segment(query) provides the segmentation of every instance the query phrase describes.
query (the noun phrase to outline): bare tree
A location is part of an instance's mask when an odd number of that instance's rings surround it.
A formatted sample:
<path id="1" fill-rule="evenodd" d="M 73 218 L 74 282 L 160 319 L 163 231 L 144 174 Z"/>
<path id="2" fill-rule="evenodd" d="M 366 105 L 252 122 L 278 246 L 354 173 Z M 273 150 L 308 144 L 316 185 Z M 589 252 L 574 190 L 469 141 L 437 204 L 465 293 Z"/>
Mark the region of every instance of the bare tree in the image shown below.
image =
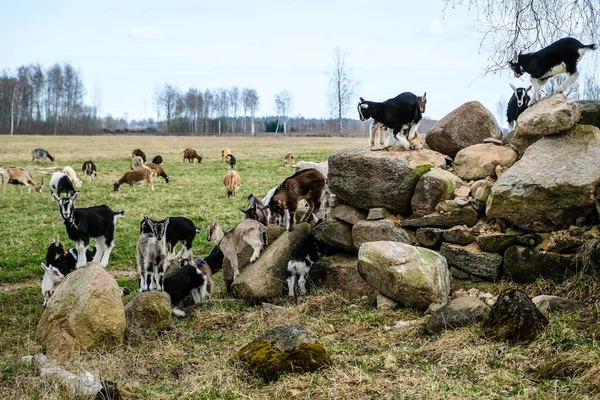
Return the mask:
<path id="1" fill-rule="evenodd" d="M 343 136 L 343 118 L 350 106 L 356 85 L 356 81 L 352 79 L 351 75 L 354 69 L 348 65 L 347 60 L 350 51 L 337 47 L 332 51 L 332 62 L 329 67 L 327 74 L 329 78 L 329 86 L 328 95 L 330 107 L 332 114 L 336 116 L 338 121 L 340 136 Z"/>
<path id="2" fill-rule="evenodd" d="M 181 100 L 181 95 L 178 89 L 169 84 L 165 85 L 160 94 L 160 104 L 165 116 L 166 128 L 168 133 L 170 132 L 172 120 L 177 116 L 182 108 L 179 103 Z"/>
<path id="3" fill-rule="evenodd" d="M 549 79 L 546 83 L 542 89 L 542 96 L 549 96 L 555 93 L 556 91 L 562 84 L 567 78 L 567 75 L 562 74 Z M 564 95 L 574 100 L 579 100 L 581 96 L 580 95 L 580 85 L 578 79 L 574 84 L 570 86 L 568 90 L 564 92 Z"/>
<path id="4" fill-rule="evenodd" d="M 287 132 L 286 125 L 287 127 L 287 120 L 289 113 L 291 109 L 292 101 L 292 95 L 286 90 L 284 90 L 275 96 L 275 104 L 278 117 L 277 124 L 276 132 L 277 132 L 281 121 L 283 126 L 283 133 L 286 134 Z"/>
<path id="5" fill-rule="evenodd" d="M 497 72 L 503 70 L 507 67 L 507 61 L 511 59 L 514 51 L 521 51 L 525 52 L 538 50 L 548 45 L 559 38 L 567 36 L 574 36 L 586 44 L 599 42 L 600 34 L 600 3 L 596 0 L 444 0 L 446 8 L 466 5 L 470 10 L 475 10 L 479 25 L 479 30 L 482 36 L 480 50 L 488 54 L 487 72 Z"/>
<path id="6" fill-rule="evenodd" d="M 593 75 L 588 75 L 584 82 L 583 99 L 588 100 L 600 100 L 600 85 Z"/>
<path id="7" fill-rule="evenodd" d="M 239 110 L 240 94 L 238 86 L 234 86 L 230 89 L 229 94 L 229 100 L 231 108 L 233 114 L 233 118 L 232 122 L 231 131 L 233 134 L 235 131 L 235 129 L 237 114 Z"/>
<path id="8" fill-rule="evenodd" d="M 247 106 L 250 113 L 251 119 L 251 134 L 255 136 L 255 121 L 256 113 L 260 104 L 260 99 L 258 93 L 255 89 L 249 89 L 247 96 Z"/>

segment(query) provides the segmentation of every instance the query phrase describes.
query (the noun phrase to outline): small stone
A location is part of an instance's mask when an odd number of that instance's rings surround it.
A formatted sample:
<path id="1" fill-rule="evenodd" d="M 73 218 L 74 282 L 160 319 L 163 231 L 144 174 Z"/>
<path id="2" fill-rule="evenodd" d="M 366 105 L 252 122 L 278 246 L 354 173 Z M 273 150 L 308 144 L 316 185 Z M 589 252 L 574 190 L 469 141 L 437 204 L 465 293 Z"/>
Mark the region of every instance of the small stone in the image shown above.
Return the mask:
<path id="1" fill-rule="evenodd" d="M 384 295 L 379 292 L 377 295 L 377 309 L 382 310 L 391 310 L 395 309 L 398 305 L 398 303 L 392 299 Z"/>
<path id="2" fill-rule="evenodd" d="M 503 141 L 499 139 L 489 137 L 491 138 L 486 138 L 482 140 L 482 143 L 491 143 L 496 145 L 500 145 L 500 146 L 504 145 Z"/>
<path id="3" fill-rule="evenodd" d="M 442 243 L 443 239 L 443 235 L 444 231 L 438 228 L 421 228 L 416 230 L 416 238 L 420 245 L 429 248 L 435 249 L 439 249 Z"/>
<path id="4" fill-rule="evenodd" d="M 377 208 L 371 208 L 369 211 L 366 219 L 370 221 L 373 220 L 377 220 L 384 219 L 391 215 L 392 215 L 390 211 L 385 208 L 381 207 Z"/>
<path id="5" fill-rule="evenodd" d="M 575 304 L 570 300 L 562 297 L 556 296 L 544 295 L 540 295 L 533 298 L 532 301 L 541 312 L 546 313 L 554 312 L 559 311 L 571 311 L 575 309 Z"/>
<path id="6" fill-rule="evenodd" d="M 465 279 L 465 280 L 470 278 L 470 275 L 467 273 L 456 268 L 452 267 L 450 267 L 450 273 L 451 273 L 453 277 L 460 279 Z"/>
<path id="7" fill-rule="evenodd" d="M 457 298 L 453 300 L 437 310 L 428 321 L 426 329 L 432 333 L 440 333 L 445 330 L 451 330 L 478 323 L 486 319 L 489 313 L 489 307 L 476 297 L 465 296 Z"/>
<path id="8" fill-rule="evenodd" d="M 397 369 L 397 362 L 396 358 L 393 354 L 389 353 L 388 353 L 385 358 L 384 363 L 384 369 L 389 370 L 393 370 Z"/>
<path id="9" fill-rule="evenodd" d="M 471 192 L 471 188 L 468 186 L 463 184 L 459 187 L 456 188 L 454 192 L 455 197 L 468 197 Z"/>
<path id="10" fill-rule="evenodd" d="M 452 212 L 457 211 L 461 208 L 460 207 L 455 200 L 446 200 L 439 202 L 436 206 L 435 211 L 440 214 Z"/>
<path id="11" fill-rule="evenodd" d="M 357 208 L 350 205 L 344 204 L 346 205 L 340 205 L 332 208 L 330 214 L 333 217 L 339 220 L 353 225 L 359 221 L 365 219 L 367 214 L 366 211 Z"/>
<path id="12" fill-rule="evenodd" d="M 336 331 L 334 325 L 330 324 L 325 324 L 324 326 L 324 330 L 328 333 L 335 333 Z"/>
<path id="13" fill-rule="evenodd" d="M 580 236 L 584 234 L 582 233 L 585 233 L 585 228 L 584 228 L 581 226 L 571 226 L 569 229 L 569 234 L 574 237 Z"/>
<path id="14" fill-rule="evenodd" d="M 474 234 L 470 229 L 465 226 L 456 226 L 444 232 L 443 236 L 445 241 L 450 243 L 462 245 L 467 245 L 475 242 L 476 238 Z"/>
<path id="15" fill-rule="evenodd" d="M 471 228 L 477 221 L 477 213 L 472 207 L 464 207 L 466 208 L 461 208 L 456 211 L 440 214 L 432 214 L 419 218 L 405 220 L 400 222 L 400 226 L 413 227 L 443 227 L 448 228 L 459 225 L 465 225 Z"/>
<path id="16" fill-rule="evenodd" d="M 584 217 L 580 217 L 576 219 L 575 224 L 576 226 L 581 227 L 585 226 L 586 222 L 587 219 Z"/>
<path id="17" fill-rule="evenodd" d="M 456 197 L 454 200 L 454 201 L 459 207 L 463 207 L 468 205 L 471 203 L 471 199 L 470 199 L 466 197 Z"/>
<path id="18" fill-rule="evenodd" d="M 280 314 L 278 315 L 285 313 L 285 308 L 280 306 L 275 305 L 270 303 L 264 302 L 262 302 L 262 307 L 267 311 L 271 312 L 275 314 Z"/>

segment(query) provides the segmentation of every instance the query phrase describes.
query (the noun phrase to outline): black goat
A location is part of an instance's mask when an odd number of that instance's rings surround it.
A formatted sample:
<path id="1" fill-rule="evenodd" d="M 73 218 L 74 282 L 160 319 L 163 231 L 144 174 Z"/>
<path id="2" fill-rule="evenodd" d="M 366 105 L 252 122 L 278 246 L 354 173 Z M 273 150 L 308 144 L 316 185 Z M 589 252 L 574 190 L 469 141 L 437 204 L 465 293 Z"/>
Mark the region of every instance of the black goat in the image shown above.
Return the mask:
<path id="1" fill-rule="evenodd" d="M 410 149 L 410 144 L 407 140 L 411 140 L 415 137 L 418 125 L 422 118 L 422 109 L 426 103 L 426 93 L 420 100 L 417 96 L 409 92 L 404 92 L 394 98 L 381 102 L 366 101 L 361 97 L 357 108 L 361 122 L 371 118 L 391 129 L 393 135 L 396 140 L 400 141 L 402 146 L 406 149 Z M 401 134 L 399 139 L 398 133 Z M 405 135 L 405 131 L 409 132 Z"/>
<path id="2" fill-rule="evenodd" d="M 132 153 L 132 158 L 138 156 L 142 158 L 144 163 L 145 161 L 146 163 L 146 156 L 144 152 L 140 149 L 134 149 Z"/>
<path id="3" fill-rule="evenodd" d="M 46 256 L 46 264 L 48 267 L 52 266 L 58 268 L 63 275 L 66 275 L 76 269 L 76 266 L 78 258 L 78 254 L 76 249 L 66 250 L 63 244 L 57 239 L 52 242 L 48 248 Z M 86 256 L 87 262 L 92 261 L 96 253 L 95 249 L 91 251 L 86 249 Z"/>
<path id="4" fill-rule="evenodd" d="M 49 184 L 52 193 L 60 197 L 61 193 L 65 193 L 71 197 L 76 191 L 70 178 L 65 174 L 61 172 L 54 172 L 51 177 Z"/>
<path id="5" fill-rule="evenodd" d="M 311 233 L 298 243 L 298 244 L 293 250 L 287 265 L 288 275 L 287 281 L 288 285 L 288 296 L 294 297 L 294 291 L 296 280 L 296 276 L 298 276 L 298 283 L 300 294 L 305 296 L 306 292 L 306 281 L 312 265 L 316 261 L 323 256 L 335 253 L 333 248 L 316 240 L 312 233 Z M 319 224 L 322 220 L 316 223 Z"/>
<path id="6" fill-rule="evenodd" d="M 76 268 L 82 267 L 86 265 L 86 252 L 89 246 L 90 238 L 94 238 L 96 242 L 96 253 L 92 261 L 106 267 L 108 263 L 111 252 L 115 244 L 114 239 L 116 220 L 124 215 L 124 211 L 114 212 L 106 205 L 75 209 L 74 204 L 79 199 L 79 192 L 75 192 L 74 196 L 61 198 L 53 194 L 53 198 L 59 205 L 61 218 L 66 228 L 67 233 L 70 239 L 75 241 L 78 257 Z"/>
<path id="7" fill-rule="evenodd" d="M 163 159 L 161 155 L 157 155 L 152 159 L 152 163 L 159 165 L 162 165 L 163 163 Z"/>
<path id="8" fill-rule="evenodd" d="M 171 301 L 173 308 L 173 313 L 178 316 L 185 316 L 186 313 L 176 307 L 184 298 L 191 294 L 194 298 L 194 302 L 197 303 L 209 297 L 207 293 L 207 287 L 209 279 L 195 264 L 191 264 L 188 260 L 183 260 L 181 268 L 171 276 L 165 279 L 164 284 L 164 291 L 170 295 Z"/>
<path id="9" fill-rule="evenodd" d="M 228 169 L 235 169 L 236 167 L 237 162 L 236 158 L 233 154 L 229 154 L 225 157 L 225 161 L 228 165 Z"/>
<path id="10" fill-rule="evenodd" d="M 513 129 L 519 116 L 528 108 L 530 99 L 528 92 L 532 87 L 524 88 L 520 87 L 516 89 L 512 84 L 510 85 L 514 92 L 509 101 L 507 109 L 507 120 L 512 130 Z"/>
<path id="11" fill-rule="evenodd" d="M 224 255 L 222 251 L 219 246 L 215 246 L 211 251 L 208 256 L 202 260 L 208 265 L 213 275 L 222 270 L 223 265 Z M 197 259 L 196 261 L 197 265 L 202 259 Z"/>
<path id="12" fill-rule="evenodd" d="M 559 40 L 540 50 L 534 53 L 518 54 L 515 50 L 513 60 L 509 62 L 510 67 L 514 73 L 516 78 L 521 77 L 525 72 L 529 73 L 534 90 L 533 96 L 531 104 L 537 102 L 541 96 L 541 87 L 546 83 L 548 79 L 562 73 L 567 73 L 570 75 L 557 90 L 556 93 L 563 93 L 578 79 L 577 64 L 583 55 L 588 51 L 599 49 L 597 44 L 584 45 L 576 39 L 568 37 Z"/>
<path id="13" fill-rule="evenodd" d="M 189 219 L 185 217 L 169 217 L 169 222 L 166 233 L 166 240 L 170 254 L 173 253 L 175 247 L 178 242 L 181 242 L 183 246 L 177 256 L 184 259 L 188 257 L 191 251 L 193 242 L 197 233 L 201 232 L 201 228 L 196 228 L 193 222 Z M 151 233 L 151 229 L 144 219 L 140 223 L 140 233 Z M 154 222 L 159 222 L 156 220 L 150 219 Z"/>

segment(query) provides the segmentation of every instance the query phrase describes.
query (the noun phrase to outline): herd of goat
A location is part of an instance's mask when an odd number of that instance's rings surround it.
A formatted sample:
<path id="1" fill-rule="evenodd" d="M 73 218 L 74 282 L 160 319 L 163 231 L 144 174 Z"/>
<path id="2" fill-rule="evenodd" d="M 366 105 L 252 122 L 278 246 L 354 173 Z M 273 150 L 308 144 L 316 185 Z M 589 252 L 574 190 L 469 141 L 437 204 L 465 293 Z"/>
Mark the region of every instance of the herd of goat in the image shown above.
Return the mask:
<path id="1" fill-rule="evenodd" d="M 215 218 L 207 230 L 207 239 L 217 244 L 205 259 L 193 259 L 191 250 L 193 240 L 200 231 L 187 217 L 173 217 L 157 220 L 144 216 L 141 222 L 136 254 L 140 291 L 155 290 L 166 291 L 171 297 L 175 315 L 185 314 L 176 305 L 190 293 L 196 303 L 211 297 L 212 274 L 221 270 L 224 258 L 228 259 L 232 267 L 234 280 L 238 277 L 238 254 L 246 243 L 254 250 L 249 262 L 254 262 L 267 244 L 267 226 L 272 223 L 282 224 L 290 231 L 294 229 L 299 202 L 306 202 L 308 209 L 300 220 L 319 222 L 327 213 L 330 192 L 327 187 L 327 163 L 300 162 L 292 166 L 294 156 L 289 152 L 283 159 L 283 165 L 295 167 L 294 174 L 272 189 L 261 199 L 251 195 L 242 220 L 231 230 L 224 232 Z M 117 219 L 124 215 L 123 211 L 113 211 L 106 205 L 84 208 L 74 208 L 80 194 L 77 190 L 82 184 L 72 167 L 65 167 L 63 171 L 54 173 L 49 182 L 53 199 L 60 205 L 60 216 L 65 225 L 68 237 L 76 243 L 75 249 L 66 250 L 59 240 L 55 240 L 48 249 L 45 263 L 41 264 L 45 271 L 42 286 L 45 305 L 66 274 L 92 261 L 106 267 L 115 244 L 114 236 Z M 510 86 L 514 92 L 507 107 L 507 120 L 513 129 L 520 113 L 541 98 L 541 88 L 551 77 L 568 72 L 568 77 L 556 91 L 563 94 L 578 78 L 577 65 L 585 52 L 599 48 L 596 44 L 584 45 L 574 38 L 563 38 L 535 53 L 515 54 L 509 65 L 517 79 L 526 72 L 530 74 L 532 85 L 527 88 Z M 373 119 L 369 144 L 374 145 L 376 132 L 380 132 L 380 144 L 384 144 L 383 134 L 389 128 L 392 132 L 387 141 L 388 146 L 399 144 L 407 150 L 416 148 L 414 143 L 410 143 L 416 136 L 419 123 L 426 108 L 427 97 L 406 92 L 382 102 L 365 101 L 361 96 L 357 109 L 361 120 Z M 292 251 L 288 266 L 288 288 L 290 296 L 294 296 L 296 283 L 301 294 L 306 294 L 306 281 L 312 263 L 330 250 L 310 234 Z M 162 177 L 167 183 L 171 180 L 162 167 L 163 159 L 159 154 L 147 163 L 145 154 L 137 148 L 132 155 L 132 169 L 113 185 L 116 192 L 122 184 L 128 184 L 132 190 L 134 183 L 146 182 L 153 191 L 153 177 Z M 228 147 L 221 150 L 221 160 L 227 163 L 228 169 L 223 181 L 228 197 L 234 196 L 242 181 L 236 170 L 237 160 Z M 8 183 L 18 184 L 41 191 L 43 183 L 36 182 L 27 170 L 9 167 L 0 169 L 3 187 Z M 82 171 L 88 179 L 94 179 L 98 173 L 92 159 L 82 165 Z M 188 148 L 183 151 L 183 160 L 202 162 L 202 156 L 193 149 Z M 32 149 L 33 160 L 46 159 L 54 163 L 55 158 L 43 149 Z M 96 245 L 93 251 L 89 250 L 90 238 L 94 238 Z M 176 256 L 174 250 L 178 242 L 183 246 Z M 533 88 L 533 95 L 530 99 L 528 92 Z"/>

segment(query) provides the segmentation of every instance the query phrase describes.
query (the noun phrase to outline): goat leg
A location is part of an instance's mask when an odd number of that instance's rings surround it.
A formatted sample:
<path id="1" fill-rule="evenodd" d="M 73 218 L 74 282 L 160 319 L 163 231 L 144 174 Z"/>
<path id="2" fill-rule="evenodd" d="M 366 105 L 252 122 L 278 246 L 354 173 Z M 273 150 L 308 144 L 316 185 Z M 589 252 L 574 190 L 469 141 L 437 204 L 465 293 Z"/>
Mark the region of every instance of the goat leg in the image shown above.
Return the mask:
<path id="1" fill-rule="evenodd" d="M 295 276 L 295 274 L 293 271 L 290 276 L 287 278 L 288 288 L 288 296 L 290 297 L 294 297 Z"/>

